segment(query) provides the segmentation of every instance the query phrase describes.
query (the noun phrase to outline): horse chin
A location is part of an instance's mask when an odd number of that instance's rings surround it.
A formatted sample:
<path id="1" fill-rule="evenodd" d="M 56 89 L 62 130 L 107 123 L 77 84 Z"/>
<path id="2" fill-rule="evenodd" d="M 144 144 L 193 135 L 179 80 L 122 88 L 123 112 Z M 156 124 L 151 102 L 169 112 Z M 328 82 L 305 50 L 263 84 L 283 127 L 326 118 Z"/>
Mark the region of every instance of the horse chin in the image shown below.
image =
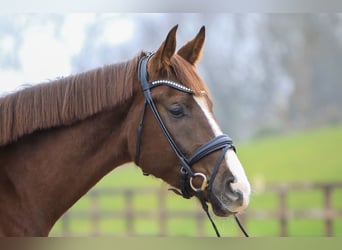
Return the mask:
<path id="1" fill-rule="evenodd" d="M 230 206 L 229 203 L 226 203 L 224 202 L 215 195 L 216 194 L 211 193 L 209 196 L 210 201 L 213 211 L 216 216 L 223 217 L 227 217 L 236 213 L 237 212 L 233 212 L 230 210 Z"/>

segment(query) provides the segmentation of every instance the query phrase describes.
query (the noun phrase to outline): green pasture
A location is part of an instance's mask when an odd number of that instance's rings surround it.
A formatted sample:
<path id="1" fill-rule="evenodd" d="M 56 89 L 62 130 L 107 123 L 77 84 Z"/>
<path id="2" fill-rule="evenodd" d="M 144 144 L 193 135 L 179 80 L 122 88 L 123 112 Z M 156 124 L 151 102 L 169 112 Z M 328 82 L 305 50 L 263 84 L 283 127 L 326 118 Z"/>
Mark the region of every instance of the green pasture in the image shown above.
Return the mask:
<path id="1" fill-rule="evenodd" d="M 334 126 L 315 130 L 287 135 L 260 138 L 237 145 L 238 155 L 244 166 L 253 188 L 250 205 L 247 211 L 259 210 L 265 210 L 270 211 L 278 209 L 278 198 L 272 190 L 263 190 L 264 183 L 269 183 L 313 181 L 319 182 L 342 181 L 342 126 Z M 105 177 L 96 185 L 95 190 L 111 187 L 155 187 L 167 189 L 168 186 L 156 178 L 143 176 L 138 168 L 130 165 L 126 165 L 117 169 Z M 322 220 L 316 219 L 289 219 L 288 224 L 288 232 L 290 236 L 324 236 L 324 224 Z M 322 208 L 324 198 L 321 191 L 300 191 L 288 194 L 288 207 L 297 209 L 311 209 Z M 247 229 L 252 236 L 279 236 L 279 222 L 274 219 L 254 219 L 248 217 L 246 224 Z M 166 228 L 167 234 L 173 236 L 196 235 L 197 231 L 198 221 L 188 218 L 176 218 L 167 222 Z M 126 223 L 124 219 L 101 218 L 96 226 L 101 234 L 112 235 L 125 235 Z M 198 211 L 199 204 L 195 199 L 185 200 L 170 192 L 166 194 L 166 209 L 174 211 L 183 210 Z M 124 211 L 123 197 L 106 195 L 99 198 L 97 204 L 101 212 Z M 144 235 L 157 235 L 159 228 L 157 220 L 145 218 L 137 218 L 134 222 L 134 233 Z M 134 211 L 141 211 L 158 212 L 158 202 L 156 197 L 151 195 L 133 197 Z M 72 235 L 90 235 L 94 228 L 90 218 L 73 219 L 69 222 Z M 239 232 L 234 220 L 230 218 L 220 218 L 214 217 L 218 227 L 224 236 L 238 236 Z M 71 208 L 71 213 L 91 210 L 93 205 L 87 194 Z M 332 196 L 334 208 L 342 209 L 342 189 L 334 192 Z M 342 236 L 342 218 L 333 222 L 334 235 Z M 57 222 L 50 235 L 55 236 L 61 235 L 62 226 L 61 221 Z M 209 221 L 204 220 L 205 228 L 205 234 L 209 236 L 215 236 Z"/>

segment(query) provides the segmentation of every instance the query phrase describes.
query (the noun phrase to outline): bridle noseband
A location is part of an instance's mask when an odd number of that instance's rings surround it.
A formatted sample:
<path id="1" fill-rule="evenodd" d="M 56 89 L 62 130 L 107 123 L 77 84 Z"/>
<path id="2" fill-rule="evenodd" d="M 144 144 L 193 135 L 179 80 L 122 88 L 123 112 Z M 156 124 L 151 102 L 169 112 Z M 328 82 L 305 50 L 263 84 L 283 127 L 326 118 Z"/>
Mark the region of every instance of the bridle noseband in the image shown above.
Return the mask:
<path id="1" fill-rule="evenodd" d="M 166 79 L 161 79 L 150 82 L 148 79 L 147 64 L 153 53 L 146 53 L 148 54 L 140 59 L 138 69 L 138 76 L 145 99 L 144 106 L 138 129 L 136 148 L 136 154 L 135 163 L 139 166 L 140 154 L 140 149 L 143 125 L 145 115 L 146 107 L 149 106 L 155 118 L 172 149 L 181 163 L 180 176 L 180 192 L 175 189 L 171 189 L 171 190 L 187 199 L 191 198 L 191 189 L 195 191 L 216 232 L 217 236 L 221 237 L 208 211 L 208 206 L 204 194 L 205 189 L 209 194 L 212 190 L 212 186 L 221 164 L 228 149 L 232 149 L 235 150 L 232 140 L 227 134 L 220 135 L 212 139 L 198 148 L 190 157 L 186 157 L 175 142 L 165 125 L 151 96 L 151 89 L 160 86 L 167 86 L 191 95 L 194 94 L 192 90 L 176 82 Z M 217 160 L 212 174 L 208 180 L 206 174 L 193 172 L 191 167 L 192 165 L 208 155 L 219 150 L 223 150 Z M 201 177 L 203 180 L 201 186 L 198 188 L 194 186 L 193 181 L 194 177 Z M 246 236 L 248 236 L 243 227 L 242 230 Z M 241 225 L 235 215 L 235 217 L 240 227 Z"/>

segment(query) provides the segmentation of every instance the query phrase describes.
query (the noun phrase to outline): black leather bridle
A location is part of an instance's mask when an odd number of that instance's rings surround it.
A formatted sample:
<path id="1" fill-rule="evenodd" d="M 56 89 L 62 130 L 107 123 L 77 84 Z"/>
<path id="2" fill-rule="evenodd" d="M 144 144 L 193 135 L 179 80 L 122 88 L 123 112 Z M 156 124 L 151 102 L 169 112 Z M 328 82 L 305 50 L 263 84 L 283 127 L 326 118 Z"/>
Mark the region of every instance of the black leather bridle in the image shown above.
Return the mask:
<path id="1" fill-rule="evenodd" d="M 188 199 L 191 197 L 191 189 L 196 192 L 197 196 L 199 199 L 213 226 L 218 237 L 221 237 L 208 211 L 208 206 L 204 194 L 205 189 L 209 194 L 212 190 L 212 187 L 220 166 L 228 149 L 232 149 L 235 150 L 232 140 L 227 134 L 220 135 L 212 139 L 198 148 L 190 157 L 186 157 L 176 144 L 164 123 L 151 96 L 151 89 L 160 86 L 167 86 L 191 95 L 194 94 L 192 90 L 176 82 L 166 79 L 161 79 L 153 81 L 148 81 L 147 63 L 154 53 L 148 53 L 140 59 L 138 69 L 138 76 L 145 99 L 144 103 L 144 107 L 138 129 L 136 148 L 136 156 L 135 163 L 139 166 L 142 132 L 144 119 L 145 115 L 146 107 L 149 106 L 154 116 L 162 131 L 179 160 L 181 164 L 180 175 L 180 192 L 175 189 L 170 189 Z M 192 170 L 191 166 L 206 156 L 221 149 L 222 151 L 217 160 L 212 174 L 209 179 L 202 173 L 196 173 Z M 199 177 L 203 178 L 203 182 L 199 188 L 193 185 L 193 180 L 195 177 Z M 237 216 L 234 216 L 246 237 L 248 235 L 238 220 Z"/>

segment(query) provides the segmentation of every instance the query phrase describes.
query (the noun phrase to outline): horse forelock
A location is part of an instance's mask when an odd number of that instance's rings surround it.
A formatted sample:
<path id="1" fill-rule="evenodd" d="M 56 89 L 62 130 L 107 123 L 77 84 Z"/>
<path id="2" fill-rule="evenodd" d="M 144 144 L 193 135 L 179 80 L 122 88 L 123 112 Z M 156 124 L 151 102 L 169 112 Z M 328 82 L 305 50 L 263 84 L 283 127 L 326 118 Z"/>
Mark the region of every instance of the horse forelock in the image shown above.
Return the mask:
<path id="1" fill-rule="evenodd" d="M 122 103 L 133 95 L 133 83 L 136 76 L 138 60 L 145 54 L 141 53 L 130 61 L 104 66 L 96 69 L 47 82 L 23 89 L 19 91 L 0 98 L 0 146 L 9 144 L 23 136 L 37 131 L 65 125 L 69 125 Z"/>
<path id="2" fill-rule="evenodd" d="M 203 94 L 211 98 L 210 93 L 208 88 L 203 81 L 199 76 L 197 73 L 195 66 L 189 63 L 180 56 L 176 54 L 176 55 L 173 56 L 171 61 L 171 65 L 176 74 L 177 80 L 186 87 L 191 89 L 194 92 L 195 96 L 203 96 Z"/>

